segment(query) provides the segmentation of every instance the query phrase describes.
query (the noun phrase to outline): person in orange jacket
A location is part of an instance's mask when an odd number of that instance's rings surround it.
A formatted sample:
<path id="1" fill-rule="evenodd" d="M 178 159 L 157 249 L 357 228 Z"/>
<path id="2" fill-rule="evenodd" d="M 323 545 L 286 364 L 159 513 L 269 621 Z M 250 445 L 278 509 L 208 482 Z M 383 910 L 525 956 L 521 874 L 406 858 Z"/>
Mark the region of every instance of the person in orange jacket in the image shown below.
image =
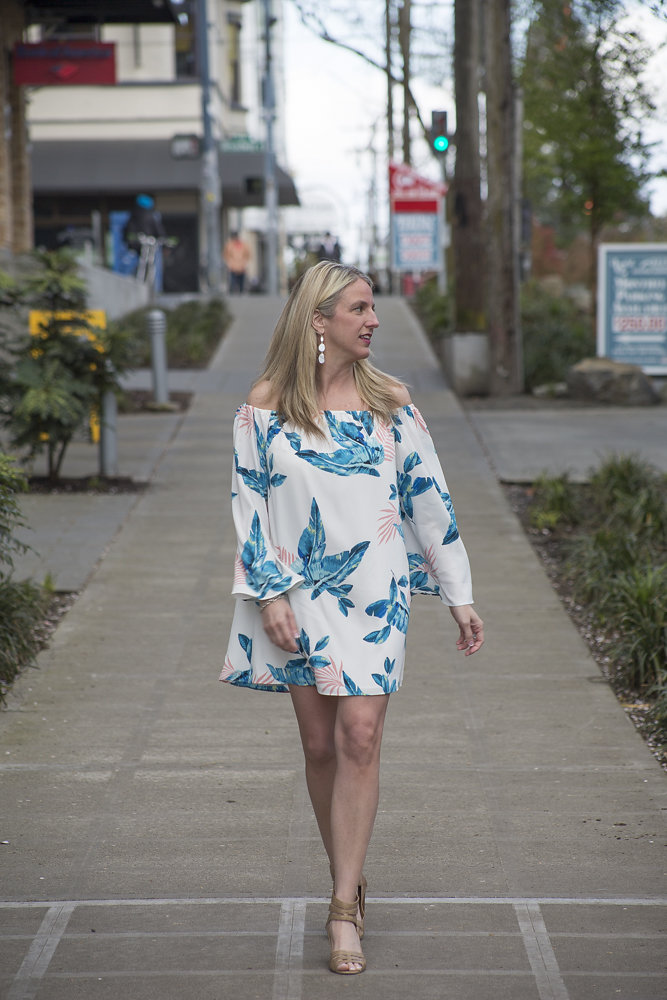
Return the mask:
<path id="1" fill-rule="evenodd" d="M 229 294 L 242 294 L 244 290 L 246 271 L 250 255 L 249 247 L 239 236 L 238 232 L 232 232 L 223 249 L 223 259 L 229 275 Z"/>

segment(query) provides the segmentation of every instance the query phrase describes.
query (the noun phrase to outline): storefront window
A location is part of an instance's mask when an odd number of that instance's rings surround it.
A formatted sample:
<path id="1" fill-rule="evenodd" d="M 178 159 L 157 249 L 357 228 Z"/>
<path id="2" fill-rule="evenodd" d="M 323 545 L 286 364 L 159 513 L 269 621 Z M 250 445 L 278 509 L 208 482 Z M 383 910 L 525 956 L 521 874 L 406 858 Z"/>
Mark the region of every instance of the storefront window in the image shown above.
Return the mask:
<path id="1" fill-rule="evenodd" d="M 183 4 L 179 6 L 179 22 L 175 29 L 175 51 L 176 73 L 177 79 L 197 79 L 199 75 L 198 70 L 196 33 L 196 5 L 194 0 L 186 0 Z"/>

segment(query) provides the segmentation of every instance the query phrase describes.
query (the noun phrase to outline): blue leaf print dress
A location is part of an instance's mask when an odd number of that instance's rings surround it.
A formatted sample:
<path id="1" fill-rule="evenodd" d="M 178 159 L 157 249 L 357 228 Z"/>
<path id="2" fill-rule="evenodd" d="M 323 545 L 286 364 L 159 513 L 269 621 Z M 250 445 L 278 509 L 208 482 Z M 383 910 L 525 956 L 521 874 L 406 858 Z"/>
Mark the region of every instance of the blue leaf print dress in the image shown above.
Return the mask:
<path id="1" fill-rule="evenodd" d="M 291 685 L 315 685 L 321 694 L 333 696 L 373 695 L 398 691 L 402 682 L 411 597 L 415 593 L 435 595 L 448 605 L 472 604 L 470 569 L 441 467 L 424 419 L 413 404 L 397 409 L 390 425 L 377 421 L 369 411 L 325 411 L 322 416 L 325 438 L 315 438 L 281 422 L 276 412 L 243 404 L 235 415 L 232 508 L 238 542 L 233 591 L 237 600 L 228 649 L 220 679 L 237 686 L 283 692 Z M 258 601 L 280 594 L 288 597 L 299 627 L 298 652 L 288 653 L 271 643 L 264 631 Z"/>

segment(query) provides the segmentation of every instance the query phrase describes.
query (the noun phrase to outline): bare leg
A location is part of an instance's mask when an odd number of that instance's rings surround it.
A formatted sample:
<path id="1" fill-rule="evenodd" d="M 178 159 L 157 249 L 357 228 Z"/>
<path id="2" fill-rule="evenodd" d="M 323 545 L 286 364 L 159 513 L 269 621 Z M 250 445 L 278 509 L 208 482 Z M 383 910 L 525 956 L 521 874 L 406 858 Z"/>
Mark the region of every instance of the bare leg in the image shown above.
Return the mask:
<path id="1" fill-rule="evenodd" d="M 290 687 L 305 753 L 307 784 L 322 837 L 336 874 L 335 894 L 346 903 L 355 899 L 378 805 L 381 737 L 389 696 L 349 697 L 329 697 L 319 695 L 314 688 Z M 331 925 L 332 945 L 334 949 L 359 951 L 358 934 L 353 924 L 335 920 Z"/>
<path id="2" fill-rule="evenodd" d="M 381 739 L 389 695 L 378 696 L 340 698 L 336 722 L 335 737 L 337 766 L 331 806 L 331 822 L 336 896 L 345 902 L 352 902 L 355 898 L 378 807 Z M 353 924 L 337 921 L 331 924 L 332 949 L 359 950 L 358 934 Z M 353 962 L 347 968 L 354 968 Z"/>
<path id="3" fill-rule="evenodd" d="M 322 840 L 331 864 L 333 864 L 333 851 L 331 833 L 331 803 L 336 769 L 335 728 L 338 698 L 320 695 L 314 686 L 289 686 L 304 750 L 306 783 Z"/>

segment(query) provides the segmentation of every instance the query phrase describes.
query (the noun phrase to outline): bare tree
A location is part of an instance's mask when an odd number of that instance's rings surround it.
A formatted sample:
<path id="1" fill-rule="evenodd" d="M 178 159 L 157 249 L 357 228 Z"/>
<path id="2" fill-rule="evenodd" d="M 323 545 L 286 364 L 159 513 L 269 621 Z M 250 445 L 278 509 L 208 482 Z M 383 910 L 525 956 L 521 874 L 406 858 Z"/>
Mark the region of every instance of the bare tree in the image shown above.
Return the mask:
<path id="1" fill-rule="evenodd" d="M 419 125 L 424 138 L 428 141 L 429 132 L 411 88 L 409 79 L 404 79 L 403 73 L 396 75 L 390 60 L 382 62 L 379 53 L 377 55 L 365 50 L 358 45 L 346 41 L 330 32 L 320 12 L 322 5 L 318 3 L 314 7 L 304 0 L 292 0 L 303 24 L 324 41 L 357 55 L 370 65 L 387 74 L 389 85 L 399 85 L 404 88 L 409 104 Z M 391 11 L 393 7 L 392 0 L 385 0 L 385 12 L 386 42 L 384 56 L 391 45 L 392 23 Z"/>
<path id="2" fill-rule="evenodd" d="M 410 122 L 410 115 L 412 107 L 412 97 L 409 84 L 411 79 L 410 68 L 411 38 L 411 0 L 403 0 L 398 14 L 399 32 L 399 44 L 401 52 L 403 71 L 403 126 L 402 133 L 403 161 L 406 165 L 411 165 Z"/>
<path id="3" fill-rule="evenodd" d="M 487 125 L 487 231 L 488 325 L 490 356 L 490 390 L 493 395 L 504 395 L 522 392 L 523 387 L 523 372 L 519 309 L 517 233 L 515 205 L 517 199 L 515 96 L 511 55 L 511 0 L 484 0 L 486 121 Z"/>
<path id="4" fill-rule="evenodd" d="M 393 88 L 394 80 L 392 66 L 392 7 L 391 0 L 385 0 L 385 46 L 387 93 L 387 131 L 388 153 L 388 161 L 392 162 L 394 158 L 394 137 Z"/>

